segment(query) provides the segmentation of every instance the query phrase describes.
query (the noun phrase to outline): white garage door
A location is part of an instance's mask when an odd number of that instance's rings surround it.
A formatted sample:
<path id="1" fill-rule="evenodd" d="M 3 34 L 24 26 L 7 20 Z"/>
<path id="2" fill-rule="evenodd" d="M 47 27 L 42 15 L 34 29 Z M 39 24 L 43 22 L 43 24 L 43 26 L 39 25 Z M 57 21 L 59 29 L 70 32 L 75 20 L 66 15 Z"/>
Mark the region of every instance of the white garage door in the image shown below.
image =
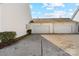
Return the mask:
<path id="1" fill-rule="evenodd" d="M 49 26 L 50 28 L 49 24 L 44 24 L 46 23 L 42 24 L 38 24 L 34 23 L 36 24 L 32 24 L 31 28 L 32 26 L 32 33 L 49 33 L 50 31 L 50 30 Z"/>
<path id="2" fill-rule="evenodd" d="M 40 23 L 42 24 L 38 23 L 34 23 L 31 25 L 32 33 L 75 33 L 76 29 L 75 31 L 75 23 Z"/>
<path id="3" fill-rule="evenodd" d="M 71 24 L 67 23 L 55 23 L 54 26 L 54 33 L 71 33 Z"/>

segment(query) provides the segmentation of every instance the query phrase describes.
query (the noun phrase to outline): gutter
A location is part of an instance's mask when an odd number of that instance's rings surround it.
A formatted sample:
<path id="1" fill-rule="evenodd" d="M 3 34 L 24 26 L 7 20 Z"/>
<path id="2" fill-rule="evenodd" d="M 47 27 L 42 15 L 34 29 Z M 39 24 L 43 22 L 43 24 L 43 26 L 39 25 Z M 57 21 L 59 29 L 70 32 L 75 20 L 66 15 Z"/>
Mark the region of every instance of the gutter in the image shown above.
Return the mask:
<path id="1" fill-rule="evenodd" d="M 73 14 L 71 18 L 73 20 L 76 15 L 77 14 L 79 10 L 79 5 L 78 7 L 74 13 Z"/>

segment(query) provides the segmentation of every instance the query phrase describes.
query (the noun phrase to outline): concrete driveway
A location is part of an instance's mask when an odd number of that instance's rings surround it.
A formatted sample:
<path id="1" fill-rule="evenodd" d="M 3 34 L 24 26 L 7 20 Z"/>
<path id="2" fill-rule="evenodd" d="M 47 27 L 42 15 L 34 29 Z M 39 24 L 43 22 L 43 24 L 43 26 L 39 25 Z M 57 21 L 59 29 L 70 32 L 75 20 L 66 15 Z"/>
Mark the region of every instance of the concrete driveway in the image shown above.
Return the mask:
<path id="1" fill-rule="evenodd" d="M 42 35 L 42 37 L 43 37 L 47 40 L 53 44 L 57 46 L 69 54 L 75 56 L 79 56 L 79 34 L 60 34 L 62 35 L 57 34 L 55 35 Z"/>
<path id="2" fill-rule="evenodd" d="M 76 39 L 76 41 L 75 41 L 75 38 L 77 38 L 78 37 L 79 38 L 78 35 L 75 35 L 75 36 L 73 35 L 68 36 L 68 35 L 30 35 L 30 36 L 24 38 L 23 40 L 21 40 L 15 44 L 2 49 L 0 49 L 0 56 L 70 56 L 70 55 L 77 55 L 77 54 L 72 54 L 70 52 L 68 52 L 70 50 L 66 51 L 66 49 L 64 48 L 64 46 L 63 46 L 64 44 L 66 45 L 67 44 L 67 42 L 65 38 L 68 38 L 67 40 L 69 40 L 69 43 L 68 44 L 70 43 L 70 41 L 72 41 L 73 40 L 74 42 L 78 42 L 79 40 L 78 39 Z M 60 44 L 60 42 L 62 40 L 66 41 L 66 42 L 63 43 L 63 41 L 62 41 L 62 44 Z M 75 38 L 72 38 L 74 36 Z M 72 46 L 72 44 L 69 47 Z M 68 46 L 65 46 L 65 47 L 68 47 Z M 77 52 L 77 51 L 74 51 L 74 52 Z M 79 43 L 76 43 L 79 44 Z M 71 47 L 74 48 L 74 47 Z M 78 55 L 79 55 L 79 52 Z M 65 40 L 64 39 L 65 39 Z M 71 42 L 72 43 L 72 42 Z M 77 46 L 78 46 L 78 45 Z"/>

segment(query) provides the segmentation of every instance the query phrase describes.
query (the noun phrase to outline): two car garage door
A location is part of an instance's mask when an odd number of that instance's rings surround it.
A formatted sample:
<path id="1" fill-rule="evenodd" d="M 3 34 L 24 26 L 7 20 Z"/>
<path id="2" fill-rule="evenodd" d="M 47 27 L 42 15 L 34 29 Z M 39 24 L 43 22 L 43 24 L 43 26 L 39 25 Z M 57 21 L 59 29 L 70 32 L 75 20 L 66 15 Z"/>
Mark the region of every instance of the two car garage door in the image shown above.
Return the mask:
<path id="1" fill-rule="evenodd" d="M 31 25 L 32 33 L 74 33 L 75 31 L 75 24 L 73 23 L 32 23 Z"/>

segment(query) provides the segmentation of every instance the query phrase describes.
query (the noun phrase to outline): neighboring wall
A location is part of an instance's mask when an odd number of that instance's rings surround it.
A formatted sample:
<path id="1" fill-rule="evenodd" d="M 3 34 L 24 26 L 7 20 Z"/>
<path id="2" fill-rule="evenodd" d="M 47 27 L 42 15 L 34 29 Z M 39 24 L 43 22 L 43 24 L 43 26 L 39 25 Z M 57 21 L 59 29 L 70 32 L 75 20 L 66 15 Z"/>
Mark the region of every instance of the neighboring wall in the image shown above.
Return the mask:
<path id="1" fill-rule="evenodd" d="M 6 31 L 16 31 L 17 35 L 17 37 L 21 36 L 26 34 L 26 29 L 27 31 L 26 26 L 26 24 L 29 24 L 29 21 L 32 20 L 30 11 L 29 6 L 29 4 L 25 3 L 5 3 L 0 5 L 1 15 L 1 20 L 0 18 L 1 24 L 1 32 Z"/>

